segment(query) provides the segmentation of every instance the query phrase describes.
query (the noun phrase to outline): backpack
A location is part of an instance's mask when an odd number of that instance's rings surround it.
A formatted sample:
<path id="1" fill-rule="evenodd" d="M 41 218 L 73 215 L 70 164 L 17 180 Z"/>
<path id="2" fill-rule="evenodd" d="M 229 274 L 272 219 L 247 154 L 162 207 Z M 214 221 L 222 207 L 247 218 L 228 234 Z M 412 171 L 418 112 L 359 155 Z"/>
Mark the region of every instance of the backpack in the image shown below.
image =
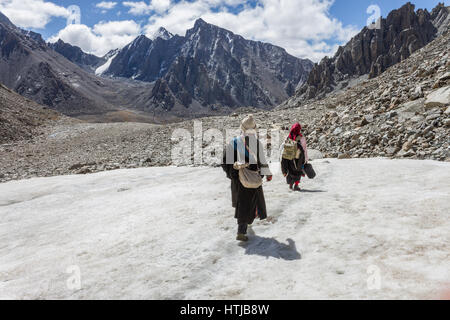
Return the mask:
<path id="1" fill-rule="evenodd" d="M 249 165 L 251 165 L 247 162 L 251 155 L 251 157 L 259 162 L 259 157 L 250 151 L 247 144 L 247 141 L 244 141 L 245 151 L 245 163 L 243 163 L 236 161 L 233 166 L 234 169 L 239 171 L 239 180 L 244 187 L 250 189 L 258 189 L 262 185 L 263 181 L 261 176 L 259 170 L 255 171 L 249 169 Z M 238 149 L 237 145 L 237 141 L 235 138 L 234 144 L 235 153 Z M 259 143 L 258 146 L 257 144 L 259 155 Z"/>
<path id="2" fill-rule="evenodd" d="M 295 141 L 289 138 L 287 138 L 286 142 L 285 140 L 283 151 L 282 158 L 288 160 L 293 160 L 297 158 L 297 153 L 299 149 L 298 149 L 297 145 L 298 145 L 297 141 Z"/>

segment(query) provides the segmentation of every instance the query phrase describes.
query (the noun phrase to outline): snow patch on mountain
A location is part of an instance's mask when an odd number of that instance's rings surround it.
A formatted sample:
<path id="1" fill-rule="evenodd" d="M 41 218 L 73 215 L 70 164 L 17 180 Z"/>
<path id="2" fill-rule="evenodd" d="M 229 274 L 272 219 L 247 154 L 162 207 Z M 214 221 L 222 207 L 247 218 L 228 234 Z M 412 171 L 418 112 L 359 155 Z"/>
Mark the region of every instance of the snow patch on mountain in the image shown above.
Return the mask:
<path id="1" fill-rule="evenodd" d="M 109 58 L 108 59 L 106 63 L 96 69 L 95 72 L 96 75 L 100 75 L 106 72 L 109 68 L 114 58 L 117 56 L 118 52 L 118 50 L 116 53 Z"/>
<path id="2" fill-rule="evenodd" d="M 164 28 L 162 27 L 160 27 L 157 31 L 149 36 L 149 37 L 151 40 L 155 40 L 158 38 L 162 38 L 163 40 L 167 40 L 171 39 L 174 35 Z"/>

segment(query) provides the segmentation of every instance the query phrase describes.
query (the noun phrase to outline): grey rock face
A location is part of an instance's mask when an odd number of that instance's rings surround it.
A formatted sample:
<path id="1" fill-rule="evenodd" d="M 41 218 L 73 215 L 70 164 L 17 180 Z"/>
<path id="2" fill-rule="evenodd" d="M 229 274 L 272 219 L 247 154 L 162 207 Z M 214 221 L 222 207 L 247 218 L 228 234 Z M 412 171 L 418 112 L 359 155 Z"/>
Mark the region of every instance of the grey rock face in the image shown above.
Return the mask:
<path id="1" fill-rule="evenodd" d="M 312 66 L 312 61 L 295 58 L 283 49 L 269 44 L 247 40 L 229 31 L 207 23 L 200 18 L 184 37 L 167 35 L 152 40 L 142 35 L 121 50 L 113 60 L 106 74 L 117 77 L 121 77 L 150 82 L 158 80 L 166 83 L 170 91 L 163 95 L 160 90 L 153 98 L 157 101 L 166 102 L 174 97 L 182 105 L 188 108 L 194 103 L 206 108 L 230 107 L 235 108 L 245 106 L 268 107 L 275 106 L 293 94 L 296 88 L 304 82 Z"/>
<path id="2" fill-rule="evenodd" d="M 414 5 L 408 3 L 399 9 L 391 12 L 385 19 L 381 19 L 381 28 L 371 30 L 366 27 L 348 43 L 339 49 L 333 58 L 325 58 L 313 67 L 306 82 L 296 94 L 303 100 L 315 98 L 320 98 L 336 89 L 345 88 L 349 79 L 367 75 L 371 78 L 378 76 L 391 66 L 406 59 L 414 52 L 426 45 L 438 35 L 449 27 L 449 8 L 440 3 L 431 14 L 426 10 L 420 9 L 416 11 Z"/>
<path id="3" fill-rule="evenodd" d="M 433 22 L 434 25 L 438 31 L 438 35 L 441 35 L 449 31 L 450 27 L 450 9 L 443 4 L 445 3 L 440 3 L 432 10 L 431 14 L 431 18 Z"/>
<path id="4" fill-rule="evenodd" d="M 145 36 L 141 35 L 128 45 L 119 51 L 105 74 L 117 77 L 130 78 L 142 81 L 151 82 L 160 78 L 167 72 L 169 67 L 175 59 L 183 40 L 180 36 L 175 36 L 167 40 L 158 38 L 153 41 Z"/>
<path id="5" fill-rule="evenodd" d="M 59 53 L 72 62 L 76 64 L 84 69 L 88 71 L 94 72 L 98 67 L 105 63 L 107 59 L 83 52 L 79 47 L 71 45 L 62 41 L 63 40 L 58 40 L 57 42 L 48 44 L 49 47 Z"/>
<path id="6" fill-rule="evenodd" d="M 0 12 L 0 23 L 2 23 L 11 27 L 12 27 L 16 28 L 15 27 L 9 19 L 5 15 Z"/>
<path id="7" fill-rule="evenodd" d="M 321 118 L 317 116 L 307 121 L 310 131 L 306 134 L 311 147 L 318 149 L 328 157 L 372 157 L 385 156 L 399 158 L 428 159 L 449 161 L 449 131 L 450 79 L 446 75 L 449 67 L 450 33 L 445 33 L 403 61 L 390 68 L 379 76 L 365 81 L 344 91 L 333 93 L 321 100 L 309 102 L 308 108 L 327 110 Z M 291 107 L 279 110 L 280 113 L 287 112 L 294 113 L 296 109 Z M 301 106 L 300 110 L 307 110 L 307 106 Z M 333 110 L 329 111 L 331 105 Z"/>

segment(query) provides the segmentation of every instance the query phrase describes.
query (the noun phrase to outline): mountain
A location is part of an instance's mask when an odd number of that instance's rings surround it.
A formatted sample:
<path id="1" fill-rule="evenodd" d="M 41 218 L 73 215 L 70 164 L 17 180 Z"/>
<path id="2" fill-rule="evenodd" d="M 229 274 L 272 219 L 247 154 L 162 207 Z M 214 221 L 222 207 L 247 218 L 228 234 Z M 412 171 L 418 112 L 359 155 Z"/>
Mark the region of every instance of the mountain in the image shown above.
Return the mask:
<path id="1" fill-rule="evenodd" d="M 445 3 L 440 3 L 432 10 L 431 14 L 431 18 L 433 21 L 434 26 L 438 29 L 437 35 L 441 35 L 447 31 L 448 31 L 450 24 L 450 7 L 445 7 Z"/>
<path id="2" fill-rule="evenodd" d="M 102 57 L 103 62 L 100 66 L 99 64 L 95 70 L 94 70 L 96 75 L 102 75 L 109 67 L 112 61 L 118 53 L 119 51 L 119 49 L 112 49 L 114 50 L 110 50 L 106 55 Z"/>
<path id="3" fill-rule="evenodd" d="M 1 23 L 10 27 L 15 28 L 14 24 L 10 21 L 8 17 L 7 17 L 3 14 L 0 12 L 0 23 Z"/>
<path id="4" fill-rule="evenodd" d="M 312 65 L 312 61 L 299 59 L 287 54 L 284 49 L 268 44 L 247 40 L 224 29 L 209 24 L 199 19 L 193 28 L 187 31 L 186 36 L 173 35 L 161 27 L 155 35 L 154 41 L 142 35 L 120 50 L 114 50 L 100 58 L 85 53 L 78 47 L 60 41 L 48 45 L 39 34 L 17 28 L 3 14 L 0 18 L 0 82 L 22 95 L 67 115 L 90 121 L 127 121 L 164 122 L 196 117 L 227 114 L 240 107 L 270 108 L 281 102 L 294 93 L 297 86 L 304 82 Z"/>
<path id="5" fill-rule="evenodd" d="M 141 35 L 121 50 L 112 61 L 105 74 L 116 77 L 122 77 L 155 83 L 152 97 L 156 104 L 163 104 L 167 110 L 171 110 L 178 101 L 186 108 L 196 109 L 229 107 L 233 108 L 245 106 L 251 106 L 267 108 L 277 105 L 292 95 L 297 87 L 305 81 L 312 66 L 312 62 L 289 55 L 284 49 L 270 44 L 247 40 L 240 36 L 199 19 L 192 29 L 188 29 L 185 36 L 171 36 L 158 37 L 153 40 Z"/>
<path id="6" fill-rule="evenodd" d="M 23 97 L 0 84 L 0 144 L 26 139 L 29 139 L 33 137 L 38 129 L 53 121 L 60 119 L 62 115 L 39 105 Z"/>
<path id="7" fill-rule="evenodd" d="M 306 103 L 299 103 L 294 100 L 289 101 L 276 111 L 284 115 L 286 119 L 296 118 L 304 124 L 309 147 L 319 150 L 327 157 L 355 158 L 380 157 L 423 159 L 450 161 L 450 148 L 449 144 L 450 124 L 450 31 L 440 36 L 401 62 L 389 68 L 377 77 L 365 80 L 354 86 L 332 93 L 320 100 L 311 100 Z"/>
<path id="8" fill-rule="evenodd" d="M 72 62 L 76 64 L 82 68 L 88 71 L 93 72 L 107 61 L 107 58 L 103 57 L 98 57 L 94 55 L 85 53 L 79 47 L 70 45 L 71 44 L 66 43 L 59 39 L 57 42 L 48 44 L 49 47 L 59 53 Z"/>
<path id="9" fill-rule="evenodd" d="M 108 92 L 106 85 L 96 77 L 83 70 L 49 47 L 39 34 L 19 29 L 3 18 L 0 21 L 0 82 L 20 94 L 40 104 L 45 105 L 66 115 L 75 116 L 83 114 L 99 114 L 114 110 L 114 106 L 98 92 Z"/>
<path id="10" fill-rule="evenodd" d="M 449 28 L 449 8 L 440 3 L 430 14 L 427 10 L 420 9 L 416 11 L 414 5 L 409 2 L 400 8 L 389 13 L 388 18 L 381 18 L 381 29 L 371 29 L 364 27 L 362 31 L 348 42 L 345 46 L 339 48 L 333 58 L 326 57 L 318 64 L 314 65 L 305 84 L 298 91 L 295 98 L 301 100 L 316 98 L 321 98 L 333 91 L 342 89 L 357 82 L 357 79 L 363 76 L 371 78 L 378 76 L 391 66 L 406 59 L 413 53 L 427 44 Z"/>
<path id="11" fill-rule="evenodd" d="M 235 108 L 232 114 L 222 116 L 216 111 L 213 117 L 200 118 L 203 130 L 214 129 L 222 130 L 224 137 L 227 129 L 238 128 L 241 121 L 249 112 L 253 113 L 259 128 L 277 132 L 267 137 L 272 163 L 279 161 L 279 147 L 288 133 L 291 125 L 296 121 L 301 122 L 311 155 L 321 153 L 327 158 L 369 158 L 380 157 L 436 160 L 450 162 L 449 138 L 450 130 L 450 32 L 446 32 L 400 63 L 393 66 L 377 77 L 365 80 L 354 86 L 335 92 L 320 100 L 310 100 L 307 104 L 287 103 L 281 108 L 268 111 L 254 108 Z M 77 123 L 53 128 L 29 145 L 18 145 L 5 154 L 0 145 L 0 166 L 6 174 L 1 182 L 27 177 L 96 172 L 114 169 L 174 165 L 170 137 L 175 130 L 181 128 L 194 132 L 195 120 L 179 121 L 162 125 L 130 123 L 144 122 L 136 116 L 150 115 L 151 122 L 162 120 L 172 121 L 190 117 L 189 109 L 177 104 L 170 112 L 166 112 L 162 105 L 152 104 L 152 96 L 158 87 L 147 83 L 130 81 L 130 88 L 126 87 L 124 82 L 120 82 L 112 96 L 127 97 L 127 101 L 135 103 L 135 109 L 124 109 L 101 115 L 104 122 L 125 121 L 129 123 L 111 124 L 93 124 Z M 91 120 L 92 114 L 80 118 Z M 192 116 L 198 117 L 201 110 Z M 15 116 L 20 117 L 20 109 Z M 190 153 L 193 162 L 194 154 Z M 111 85 L 105 80 L 105 85 Z"/>
<path id="12" fill-rule="evenodd" d="M 168 40 L 174 36 L 174 35 L 164 28 L 162 27 L 161 27 L 150 37 L 152 40 L 156 40 L 157 38 L 161 38 L 165 40 Z"/>
<path id="13" fill-rule="evenodd" d="M 15 27 L 5 16 L 1 14 L 0 19 L 0 83 L 29 99 L 66 115 L 90 121 L 102 122 L 113 121 L 129 121 L 152 122 L 164 121 L 168 119 L 177 120 L 175 115 L 155 112 L 149 113 L 151 106 L 149 95 L 154 85 L 147 83 L 133 83 L 129 81 L 99 78 L 91 70 L 87 70 L 72 62 L 49 46 L 42 38 L 40 34 Z M 78 57 L 83 58 L 78 62 L 89 61 L 88 56 L 82 53 Z M 78 49 L 72 46 L 64 46 L 66 47 L 79 53 Z M 136 110 L 137 105 L 146 112 Z M 71 57 L 77 57 L 76 53 Z"/>
<path id="14" fill-rule="evenodd" d="M 132 42 L 120 50 L 112 61 L 109 67 L 105 72 L 105 74 L 117 77 L 130 78 L 142 81 L 151 82 L 161 78 L 175 59 L 178 51 L 183 42 L 183 37 L 176 36 L 168 40 L 157 38 L 153 41 L 142 34 Z"/>

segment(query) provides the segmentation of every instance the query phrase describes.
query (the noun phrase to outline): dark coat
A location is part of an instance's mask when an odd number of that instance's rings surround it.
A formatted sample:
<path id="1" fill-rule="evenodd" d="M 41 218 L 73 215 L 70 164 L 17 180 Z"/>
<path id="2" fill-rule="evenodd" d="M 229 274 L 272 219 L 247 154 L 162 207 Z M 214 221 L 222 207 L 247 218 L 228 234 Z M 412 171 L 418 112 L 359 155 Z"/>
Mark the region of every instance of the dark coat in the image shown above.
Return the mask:
<path id="1" fill-rule="evenodd" d="M 262 220 L 267 218 L 267 213 L 265 200 L 262 186 L 256 189 L 245 188 L 239 180 L 239 171 L 233 168 L 234 163 L 238 158 L 234 140 L 225 148 L 222 167 L 229 179 L 231 179 L 231 184 L 232 204 L 235 209 L 235 217 L 240 225 L 242 223 L 252 224 L 257 216 Z M 264 155 L 259 151 L 263 148 L 258 140 L 258 156 L 257 163 L 249 165 L 249 169 L 254 170 L 258 170 L 268 167 L 266 163 Z M 228 154 L 231 158 L 226 157 Z"/>
<path id="2" fill-rule="evenodd" d="M 296 181 L 300 181 L 301 177 L 305 175 L 304 174 L 303 169 L 306 162 L 305 153 L 302 146 L 298 140 L 297 144 L 297 148 L 301 151 L 299 159 L 288 160 L 283 158 L 281 162 L 281 167 L 283 175 L 286 175 L 287 181 L 288 184 L 292 184 L 296 182 Z"/>

